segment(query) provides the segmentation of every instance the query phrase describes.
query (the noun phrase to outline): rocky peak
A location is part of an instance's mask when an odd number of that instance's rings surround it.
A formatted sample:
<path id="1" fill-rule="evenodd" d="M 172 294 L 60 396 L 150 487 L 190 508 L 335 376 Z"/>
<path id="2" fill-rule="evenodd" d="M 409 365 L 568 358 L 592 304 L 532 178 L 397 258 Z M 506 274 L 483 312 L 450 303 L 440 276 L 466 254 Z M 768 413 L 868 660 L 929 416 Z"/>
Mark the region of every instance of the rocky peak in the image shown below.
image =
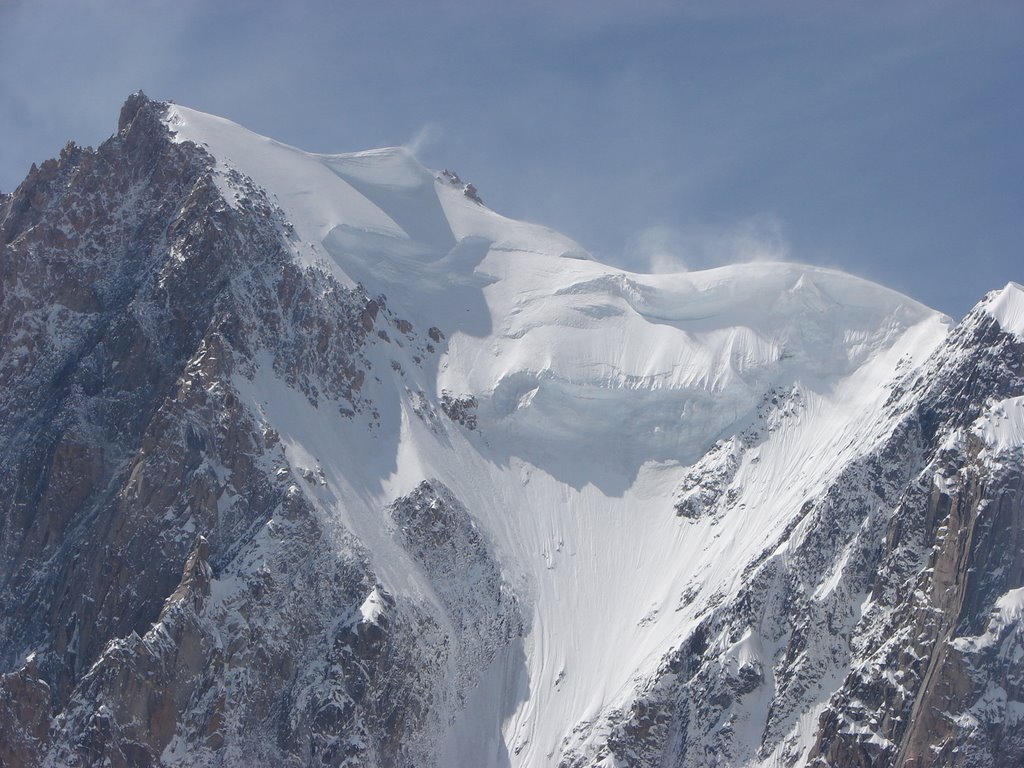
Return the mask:
<path id="1" fill-rule="evenodd" d="M 952 331 L 944 344 L 921 369 L 908 375 L 907 384 L 919 403 L 921 424 L 929 437 L 941 427 L 946 430 L 964 428 L 980 416 L 989 401 L 1006 399 L 1020 393 L 1024 387 L 1024 336 L 1014 331 L 1015 297 L 1022 295 L 1018 290 L 1010 288 L 991 293 L 975 306 Z M 898 398 L 901 388 L 894 389 L 894 398 Z"/>
<path id="2" fill-rule="evenodd" d="M 146 96 L 142 90 L 140 90 L 128 96 L 120 111 L 117 126 L 118 133 L 123 133 L 128 130 L 142 109 L 152 109 L 154 103 Z"/>

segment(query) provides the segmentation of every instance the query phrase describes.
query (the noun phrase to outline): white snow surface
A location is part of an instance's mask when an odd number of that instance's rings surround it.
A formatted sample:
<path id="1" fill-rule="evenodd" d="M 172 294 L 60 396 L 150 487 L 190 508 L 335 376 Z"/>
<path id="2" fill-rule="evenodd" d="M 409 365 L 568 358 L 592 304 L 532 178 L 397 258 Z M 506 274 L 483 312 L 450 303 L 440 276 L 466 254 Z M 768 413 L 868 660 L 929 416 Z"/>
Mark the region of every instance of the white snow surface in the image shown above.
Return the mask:
<path id="1" fill-rule="evenodd" d="M 975 423 L 973 429 L 981 437 L 990 453 L 997 453 L 1024 445 L 1024 397 L 1015 397 L 993 403 Z"/>
<path id="2" fill-rule="evenodd" d="M 749 263 L 681 274 L 637 274 L 595 262 L 576 243 L 544 227 L 508 219 L 473 201 L 402 148 L 333 155 L 309 154 L 250 132 L 228 121 L 172 104 L 167 122 L 179 139 L 206 146 L 218 162 L 221 188 L 234 195 L 226 172 L 237 169 L 263 187 L 294 227 L 294 258 L 387 297 L 388 307 L 423 335 L 434 325 L 447 336 L 435 355 L 416 364 L 409 349 L 376 345 L 369 352 L 378 382 L 370 385 L 381 420 L 343 419 L 331 402 L 315 406 L 276 376 L 266 360 L 252 379 L 238 377 L 235 386 L 257 415 L 279 432 L 293 467 L 321 467 L 326 483 L 301 490 L 366 544 L 387 592 L 432 600 L 431 587 L 389 532 L 381 510 L 427 477 L 444 481 L 472 513 L 520 596 L 528 627 L 521 654 L 503 653 L 486 672 L 444 743 L 445 764 L 539 766 L 557 763 L 562 740 L 580 722 L 627 703 L 638 682 L 653 673 L 662 655 L 689 634 L 712 595 L 732 595 L 752 558 L 779 541 L 790 520 L 851 460 L 870 450 L 887 435 L 876 419 L 900 370 L 921 363 L 947 334 L 949 319 L 887 288 L 834 270 L 790 263 Z M 766 393 L 800 390 L 801 406 L 743 455 L 730 487 L 737 495 L 722 515 L 690 520 L 675 516 L 671 500 L 687 468 L 716 443 L 750 427 Z M 470 431 L 446 421 L 439 430 L 417 415 L 411 392 L 422 391 L 435 401 L 443 391 L 477 398 L 479 429 Z M 1021 325 L 1019 285 L 988 307 L 1005 327 Z M 738 660 L 763 653 L 752 639 L 732 652 Z M 370 596 L 361 612 L 375 616 L 379 601 Z"/>
<path id="3" fill-rule="evenodd" d="M 373 623 L 379 623 L 381 617 L 386 611 L 386 605 L 379 587 L 375 586 L 360 607 L 359 611 L 361 619 L 366 622 Z"/>
<path id="4" fill-rule="evenodd" d="M 999 322 L 1004 331 L 1014 334 L 1019 337 L 1024 338 L 1024 286 L 1014 282 L 1009 282 L 1002 290 L 992 293 L 983 305 L 986 311 Z"/>
<path id="5" fill-rule="evenodd" d="M 995 608 L 1001 619 L 1007 624 L 1020 621 L 1024 614 L 1024 588 L 1011 589 L 997 600 Z"/>

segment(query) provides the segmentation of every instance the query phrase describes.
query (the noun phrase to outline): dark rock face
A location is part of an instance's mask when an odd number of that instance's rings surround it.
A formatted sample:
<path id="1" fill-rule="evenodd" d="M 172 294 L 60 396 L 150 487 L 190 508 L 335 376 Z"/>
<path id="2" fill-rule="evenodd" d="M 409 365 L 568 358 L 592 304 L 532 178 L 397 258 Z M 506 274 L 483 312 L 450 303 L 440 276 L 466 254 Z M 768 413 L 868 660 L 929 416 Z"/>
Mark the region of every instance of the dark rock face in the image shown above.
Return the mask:
<path id="1" fill-rule="evenodd" d="M 199 252 L 202 233 L 189 225 L 204 215 L 214 196 L 203 156 L 163 139 L 159 106 L 151 104 L 134 115 L 97 153 L 69 145 L 58 160 L 42 164 L 17 190 L 0 228 L 2 271 L 0 327 L 4 353 L 0 373 L 3 396 L 0 441 L 9 469 L 0 480 L 4 610 L 0 622 L 0 647 L 6 669 L 50 637 L 56 642 L 38 661 L 59 697 L 66 696 L 75 678 L 93 661 L 109 636 L 143 628 L 154 619 L 182 561 L 181 552 L 163 549 L 152 531 L 140 530 L 134 554 L 158 569 L 146 575 L 155 591 L 125 569 L 122 556 L 112 554 L 124 531 L 125 501 L 119 498 L 132 456 L 142 448 L 143 434 L 174 385 L 175 378 L 205 331 L 218 282 L 199 284 L 195 273 L 179 285 L 159 280 L 171 229 L 178 225 L 183 243 Z M 121 597 L 134 587 L 144 598 L 126 606 Z"/>
<path id="2" fill-rule="evenodd" d="M 524 633 L 523 622 L 515 595 L 503 577 L 498 560 L 465 508 L 444 485 L 436 481 L 424 481 L 409 495 L 395 501 L 389 511 L 396 528 L 394 535 L 427 576 L 444 608 L 444 613 L 454 622 L 461 646 L 456 654 L 461 676 L 468 682 L 476 670 L 486 668 L 498 650 Z"/>
<path id="3" fill-rule="evenodd" d="M 1024 743 L 1019 737 L 1011 702 L 1022 700 L 1020 684 L 1024 670 L 1018 628 L 999 619 L 998 600 L 1024 584 L 1024 457 L 1019 449 L 984 457 L 984 444 L 969 429 L 984 404 L 1024 394 L 1024 342 L 1002 331 L 993 319 L 976 310 L 968 316 L 910 390 L 920 398 L 912 422 L 924 440 L 923 468 L 889 524 L 872 596 L 882 609 L 877 620 L 863 627 L 857 655 L 870 662 L 851 674 L 822 717 L 820 737 L 814 753 L 821 764 L 889 764 L 899 766 L 963 765 L 968 766 L 1014 765 L 1024 761 Z"/>
<path id="4" fill-rule="evenodd" d="M 478 405 L 476 400 L 473 396 L 456 397 L 444 390 L 441 397 L 440 406 L 445 415 L 454 422 L 462 425 L 471 430 L 477 428 L 477 418 L 474 412 Z"/>

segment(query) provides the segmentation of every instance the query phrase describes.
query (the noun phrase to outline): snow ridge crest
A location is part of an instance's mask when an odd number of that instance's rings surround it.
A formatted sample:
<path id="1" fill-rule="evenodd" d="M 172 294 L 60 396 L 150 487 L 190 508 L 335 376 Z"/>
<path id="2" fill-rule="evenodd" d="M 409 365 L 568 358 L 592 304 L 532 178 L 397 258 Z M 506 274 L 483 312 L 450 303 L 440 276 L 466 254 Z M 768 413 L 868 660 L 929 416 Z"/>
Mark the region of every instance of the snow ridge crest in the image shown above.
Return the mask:
<path id="1" fill-rule="evenodd" d="M 1024 339 L 1024 286 L 1010 280 L 1004 288 L 989 295 L 983 306 L 985 311 L 997 321 L 1004 331 L 1011 333 Z"/>

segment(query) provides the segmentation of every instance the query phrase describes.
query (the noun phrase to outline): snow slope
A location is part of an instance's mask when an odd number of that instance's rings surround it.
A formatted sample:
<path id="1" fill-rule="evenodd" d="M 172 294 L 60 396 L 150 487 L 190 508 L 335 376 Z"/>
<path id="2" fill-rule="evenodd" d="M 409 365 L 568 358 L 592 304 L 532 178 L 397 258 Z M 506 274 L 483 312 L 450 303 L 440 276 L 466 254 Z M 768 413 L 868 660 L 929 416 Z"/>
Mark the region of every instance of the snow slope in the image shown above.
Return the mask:
<path id="1" fill-rule="evenodd" d="M 316 406 L 274 374 L 269 362 L 235 384 L 252 411 L 280 433 L 290 463 L 322 473 L 324 483 L 302 488 L 328 516 L 351 530 L 368 548 L 387 591 L 439 602 L 424 576 L 396 542 L 382 509 L 429 477 L 442 481 L 471 512 L 521 597 L 527 628 L 522 644 L 497 657 L 444 738 L 442 764 L 540 766 L 557 761 L 573 728 L 629 701 L 637 683 L 652 674 L 665 651 L 693 631 L 703 607 L 735 592 L 751 559 L 777 544 L 806 501 L 820 493 L 842 468 L 886 438 L 887 423 L 877 417 L 901 372 L 920 364 L 945 337 L 950 320 L 891 290 L 829 269 L 782 263 L 742 264 L 683 274 L 640 275 L 597 263 L 571 240 L 540 226 L 508 220 L 468 197 L 450 178 L 424 168 L 403 148 L 337 155 L 313 155 L 251 133 L 228 121 L 172 104 L 166 121 L 179 140 L 203 145 L 218 160 L 218 183 L 229 199 L 245 193 L 237 175 L 248 176 L 281 210 L 295 259 L 384 298 L 390 311 L 410 324 L 414 336 L 434 339 L 437 354 L 423 355 L 415 344 L 374 346 L 368 390 L 378 413 L 345 419 L 326 401 Z M 693 518 L 675 515 L 672 498 L 695 464 L 715 445 L 743 435 L 743 448 L 721 480 L 732 492 L 729 508 Z M 423 417 L 423 402 L 439 403 L 445 393 L 475 403 L 476 429 Z M 1019 325 L 1018 312 L 998 298 L 990 309 L 1004 324 Z M 734 649 L 737 658 L 772 653 L 752 641 Z M 380 600 L 369 595 L 363 609 L 372 613 Z M 998 430 L 985 439 L 1010 440 Z"/>
<path id="2" fill-rule="evenodd" d="M 988 449 L 993 453 L 997 453 L 1024 445 L 1024 397 L 1016 397 L 994 403 L 985 415 L 978 419 L 974 430 L 984 441 Z"/>
<path id="3" fill-rule="evenodd" d="M 1024 287 L 1014 282 L 1010 282 L 1002 290 L 993 292 L 988 296 L 983 304 L 986 312 L 996 319 L 1005 331 L 1024 338 Z"/>

